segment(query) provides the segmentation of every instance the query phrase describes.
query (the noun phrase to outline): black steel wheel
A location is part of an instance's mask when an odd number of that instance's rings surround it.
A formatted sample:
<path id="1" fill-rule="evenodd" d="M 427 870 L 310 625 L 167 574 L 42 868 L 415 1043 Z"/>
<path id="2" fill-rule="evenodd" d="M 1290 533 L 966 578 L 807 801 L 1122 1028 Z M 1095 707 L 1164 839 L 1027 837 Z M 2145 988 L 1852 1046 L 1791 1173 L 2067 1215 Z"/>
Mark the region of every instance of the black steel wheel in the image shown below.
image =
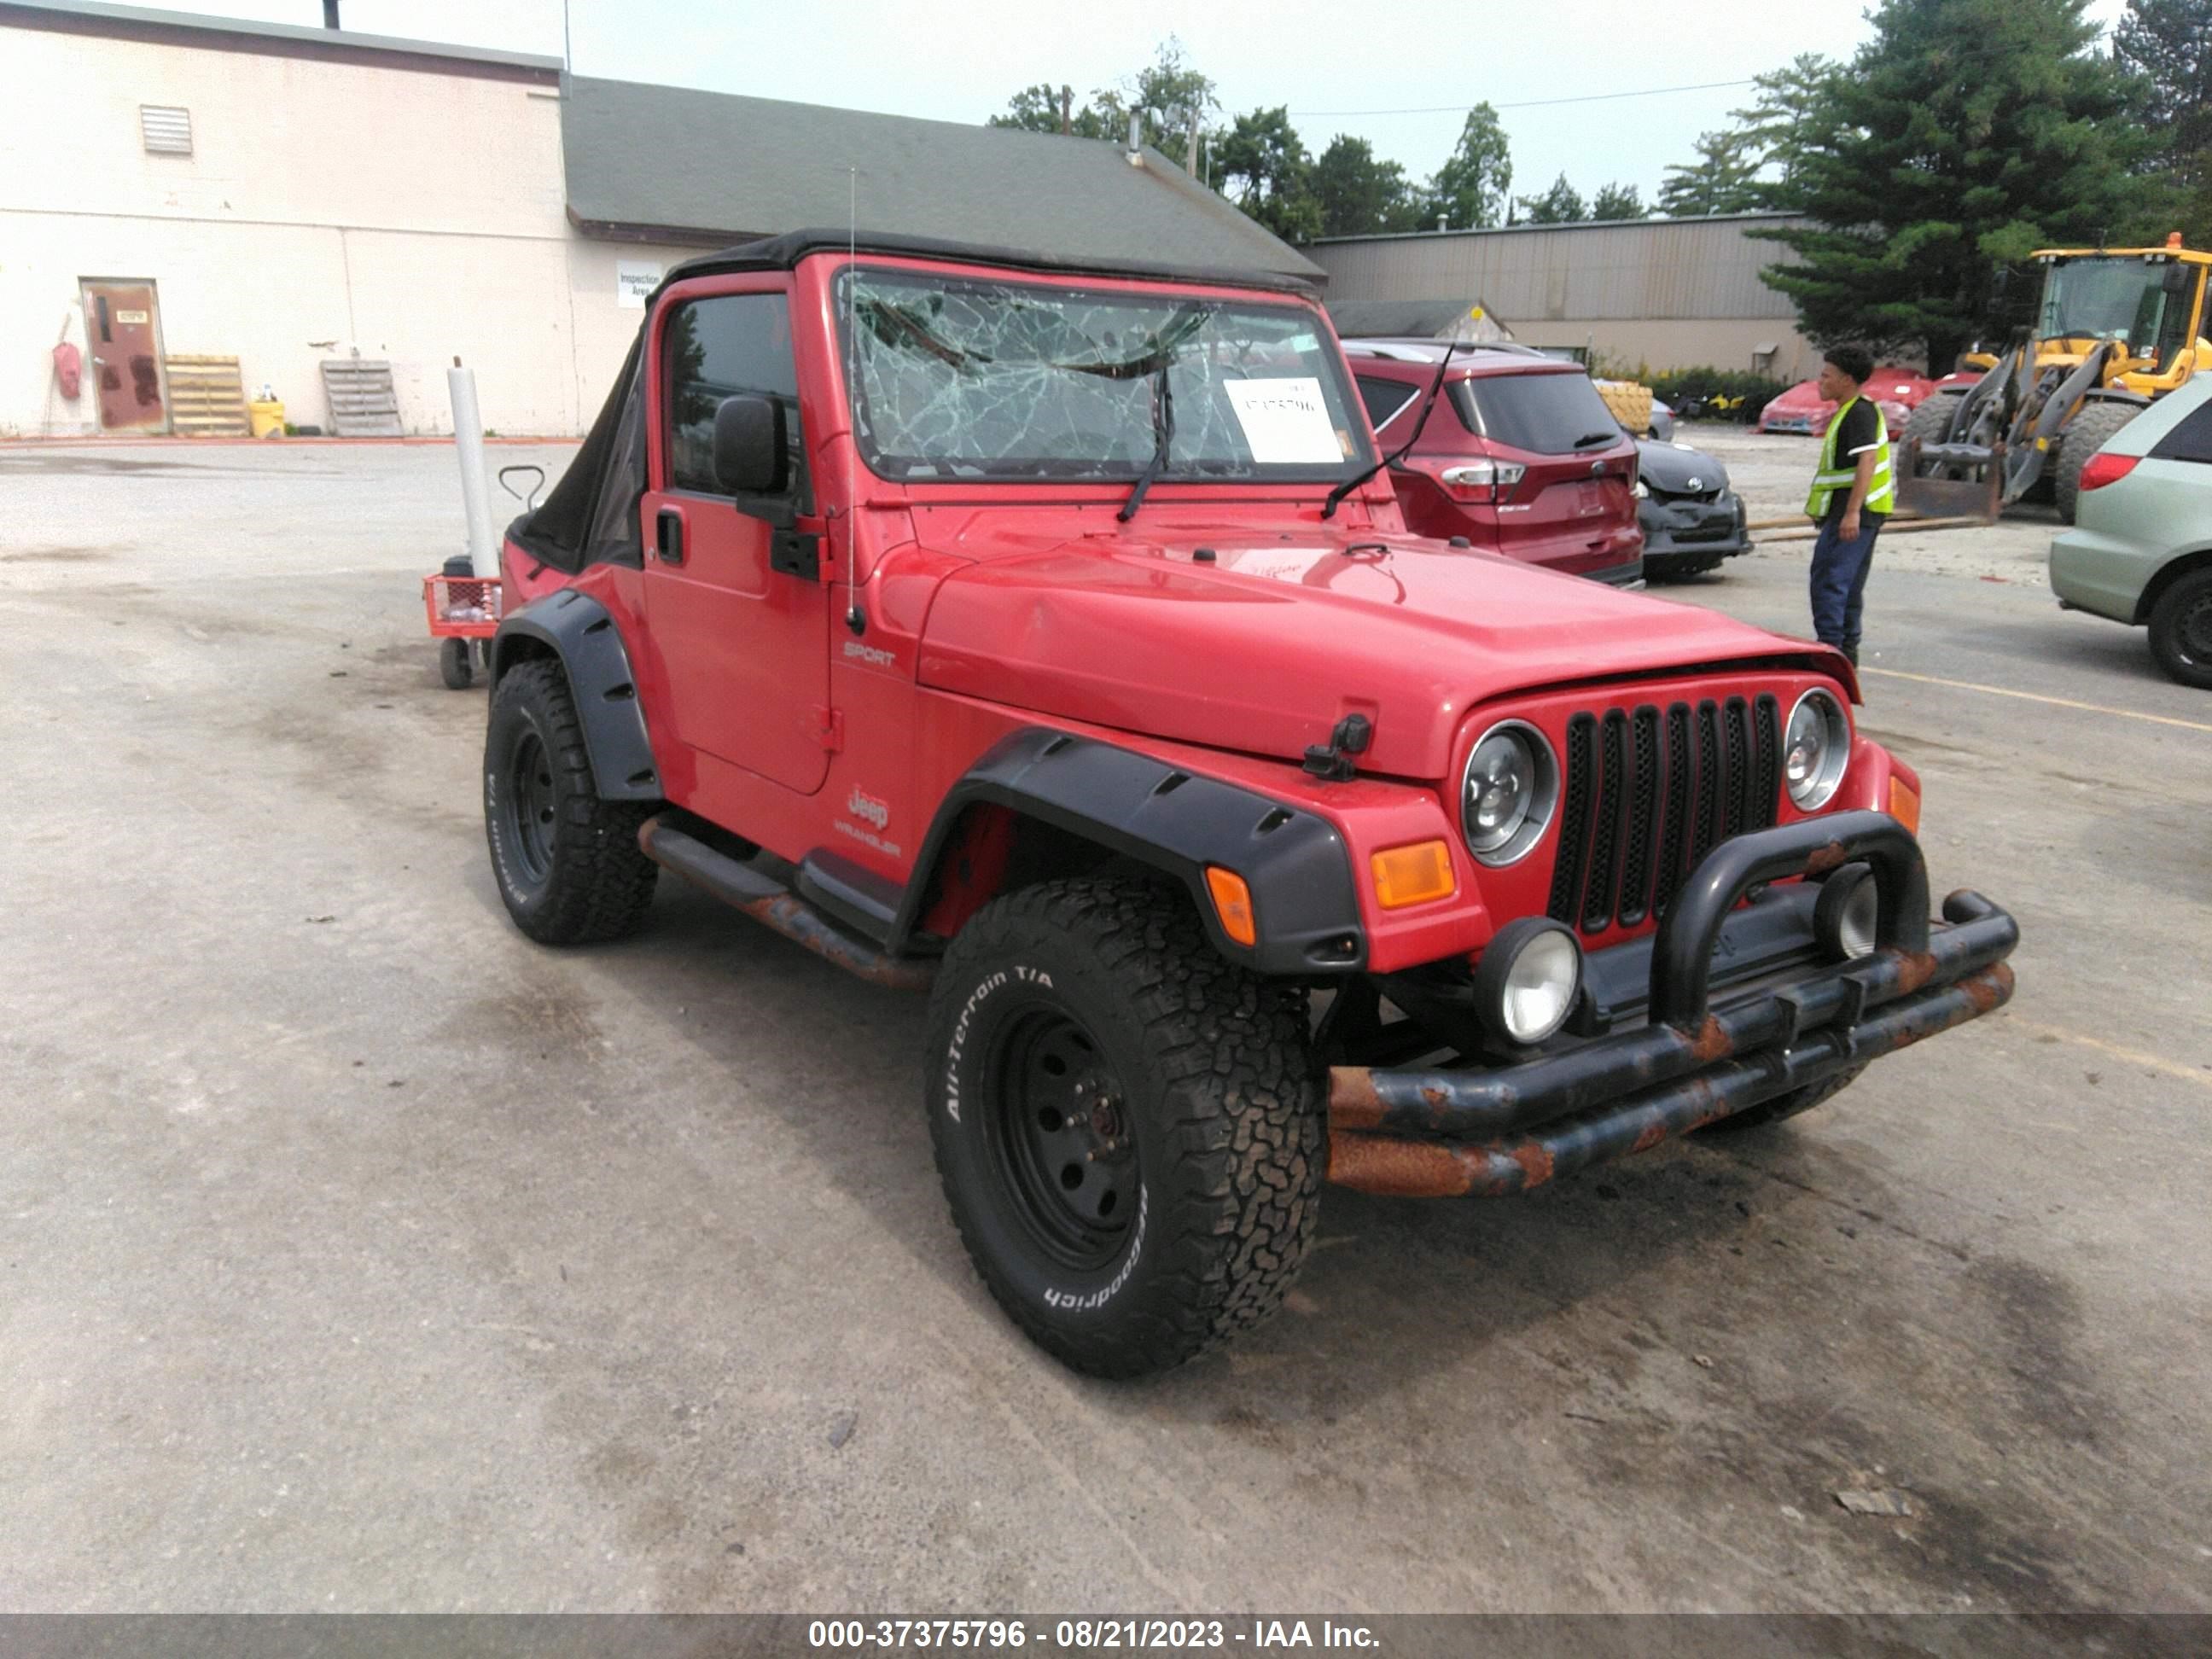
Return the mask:
<path id="1" fill-rule="evenodd" d="M 600 799 L 574 702 L 557 662 L 526 662 L 506 674 L 495 690 L 487 731 L 484 767 L 484 811 L 491 862 L 502 901 L 520 931 L 545 944 L 575 944 L 610 939 L 633 930 L 641 921 L 653 896 L 659 868 L 641 851 L 635 837 L 653 805 Z"/>
<path id="2" fill-rule="evenodd" d="M 1219 956 L 1181 888 L 1147 880 L 1083 879 L 1044 883 L 997 898 L 968 922 L 946 949 L 931 995 L 927 1109 L 940 1176 L 963 1242 L 992 1296 L 1031 1339 L 1071 1367 L 1096 1376 L 1127 1378 L 1176 1366 L 1272 1314 L 1293 1280 L 1312 1235 L 1326 1160 L 1324 1076 L 1310 1047 L 1304 992 L 1255 976 Z"/>
<path id="3" fill-rule="evenodd" d="M 499 793 L 497 808 L 505 821 L 500 825 L 513 852 L 520 883 L 532 888 L 542 887 L 552 874 L 554 846 L 556 836 L 556 798 L 552 774 L 553 762 L 534 726 L 517 723 L 502 767 L 507 786 Z"/>
<path id="4" fill-rule="evenodd" d="M 2212 568 L 2188 572 L 2168 586 L 2154 606 L 2149 624 L 2150 642 L 2154 659 L 2167 675 L 2179 683 L 2198 689 L 2212 689 Z"/>
<path id="5" fill-rule="evenodd" d="M 1137 1160 L 1122 1084 L 1080 1023 L 1048 1002 L 1023 1009 L 1011 1023 L 987 1062 L 994 1152 L 1000 1175 L 1038 1246 L 1073 1267 L 1096 1269 L 1119 1256 L 1139 1208 Z"/>

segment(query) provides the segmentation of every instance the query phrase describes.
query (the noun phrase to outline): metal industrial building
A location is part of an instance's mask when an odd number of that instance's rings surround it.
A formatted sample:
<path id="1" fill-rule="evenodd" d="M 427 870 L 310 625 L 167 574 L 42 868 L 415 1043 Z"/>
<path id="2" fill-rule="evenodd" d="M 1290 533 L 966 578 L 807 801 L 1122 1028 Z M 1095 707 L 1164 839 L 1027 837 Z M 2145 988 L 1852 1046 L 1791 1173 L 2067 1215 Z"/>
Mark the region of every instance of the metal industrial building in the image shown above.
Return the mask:
<path id="1" fill-rule="evenodd" d="M 1747 234 L 1753 230 L 1797 222 L 1786 214 L 1747 214 L 1695 219 L 1633 221 L 1326 239 L 1305 249 L 1328 273 L 1329 301 L 1478 301 L 1523 344 L 1587 350 L 1608 368 L 1659 370 L 1699 367 L 1757 371 L 1792 381 L 1816 371 L 1819 355 L 1796 331 L 1792 304 L 1759 278 L 1761 268 L 1794 260 L 1787 247 Z"/>
<path id="2" fill-rule="evenodd" d="M 1320 280 L 1321 270 L 1150 149 L 1131 157 L 1115 143 L 566 76 L 558 59 L 70 0 L 0 0 L 0 437 L 222 430 L 245 422 L 242 397 L 270 386 L 295 424 L 331 424 L 325 381 L 374 380 L 384 430 L 438 434 L 452 426 L 443 370 L 457 356 L 477 370 L 483 420 L 501 434 L 574 434 L 589 424 L 664 270 L 699 249 L 813 225 L 844 225 L 854 186 L 861 228 L 1200 265 L 1267 268 Z M 71 349 L 82 373 L 73 389 L 53 353 Z"/>

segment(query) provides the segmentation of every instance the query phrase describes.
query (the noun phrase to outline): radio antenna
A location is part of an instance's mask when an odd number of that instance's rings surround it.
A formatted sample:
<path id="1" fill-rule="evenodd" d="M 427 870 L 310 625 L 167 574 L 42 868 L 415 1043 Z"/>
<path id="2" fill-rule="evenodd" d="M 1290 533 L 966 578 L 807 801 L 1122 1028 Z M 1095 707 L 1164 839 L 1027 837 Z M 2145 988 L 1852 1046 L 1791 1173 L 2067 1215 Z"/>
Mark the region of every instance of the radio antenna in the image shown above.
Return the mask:
<path id="1" fill-rule="evenodd" d="M 846 620 L 848 630 L 856 635 L 864 632 L 866 620 L 860 606 L 857 507 L 857 434 L 859 399 L 857 336 L 857 167 L 848 167 L 848 261 L 846 277 L 846 299 L 848 312 L 848 343 L 846 366 L 848 411 L 847 489 L 847 543 L 848 600 Z"/>

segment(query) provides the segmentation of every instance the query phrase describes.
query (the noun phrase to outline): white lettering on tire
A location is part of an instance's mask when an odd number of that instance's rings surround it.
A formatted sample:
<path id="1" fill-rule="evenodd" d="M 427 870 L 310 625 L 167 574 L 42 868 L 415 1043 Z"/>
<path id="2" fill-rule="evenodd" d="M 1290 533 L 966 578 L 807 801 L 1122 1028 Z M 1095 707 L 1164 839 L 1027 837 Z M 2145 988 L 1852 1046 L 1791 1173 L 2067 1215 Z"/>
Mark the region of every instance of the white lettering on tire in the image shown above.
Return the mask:
<path id="1" fill-rule="evenodd" d="M 1009 981 L 1009 971 L 1001 970 L 986 976 L 972 991 L 957 1020 L 947 1053 L 945 1096 L 947 1115 L 956 1122 L 960 1121 L 961 1063 L 973 1014 L 988 995 Z M 1032 970 L 1018 968 L 1012 970 L 1026 979 L 1035 977 Z"/>
<path id="2" fill-rule="evenodd" d="M 1148 1213 L 1148 1188 L 1139 1182 L 1139 1214 L 1127 1257 L 1111 1281 L 1097 1291 L 1081 1294 L 1047 1287 L 1043 1298 L 1048 1306 L 1066 1311 L 1085 1312 L 1101 1309 L 1120 1291 L 1132 1274 L 1142 1253 Z"/>

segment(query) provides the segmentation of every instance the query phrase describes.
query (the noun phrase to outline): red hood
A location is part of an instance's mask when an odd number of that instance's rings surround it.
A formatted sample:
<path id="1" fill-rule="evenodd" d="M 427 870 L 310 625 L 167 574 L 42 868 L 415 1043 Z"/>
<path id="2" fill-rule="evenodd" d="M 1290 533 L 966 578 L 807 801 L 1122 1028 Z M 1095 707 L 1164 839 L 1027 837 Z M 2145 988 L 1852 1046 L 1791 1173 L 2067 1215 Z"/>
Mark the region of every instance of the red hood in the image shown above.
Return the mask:
<path id="1" fill-rule="evenodd" d="M 1444 776 L 1457 726 L 1470 708 L 1506 693 L 1590 678 L 1755 659 L 1808 661 L 1840 673 L 1841 658 L 1708 611 L 1537 569 L 1498 556 L 1400 536 L 1351 539 L 1318 529 L 1266 541 L 1226 532 L 1167 544 L 1109 534 L 988 554 L 945 580 L 928 611 L 918 669 L 922 684 L 1065 718 L 1196 744 L 1297 759 L 1348 711 L 1367 713 L 1376 730 L 1362 769 L 1421 780 Z M 981 549 L 955 541 L 943 550 L 973 558 Z M 1215 562 L 1195 562 L 1193 546 L 1215 549 Z"/>

